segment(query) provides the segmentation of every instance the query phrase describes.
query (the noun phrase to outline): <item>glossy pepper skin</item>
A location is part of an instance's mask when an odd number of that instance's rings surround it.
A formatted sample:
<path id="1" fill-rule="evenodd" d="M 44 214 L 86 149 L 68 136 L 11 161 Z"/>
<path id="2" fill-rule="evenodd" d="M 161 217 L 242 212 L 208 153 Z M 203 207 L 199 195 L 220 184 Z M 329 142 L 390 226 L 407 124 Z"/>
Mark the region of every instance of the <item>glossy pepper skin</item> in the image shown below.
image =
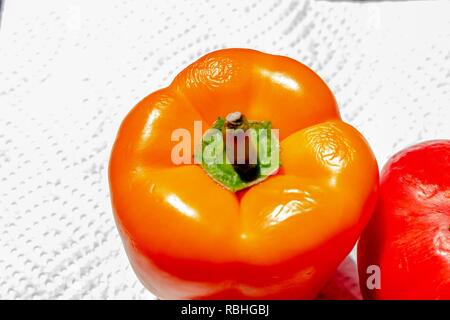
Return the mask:
<path id="1" fill-rule="evenodd" d="M 313 299 L 336 268 L 353 247 L 363 227 L 369 219 L 375 203 L 378 180 L 377 163 L 366 141 L 353 127 L 341 121 L 335 99 L 327 86 L 312 70 L 292 59 L 246 49 L 225 49 L 207 54 L 183 70 L 168 87 L 148 95 L 128 114 L 121 126 L 111 154 L 109 176 L 113 207 L 117 224 L 132 266 L 143 284 L 158 297 L 164 299 Z M 220 116 L 239 110 L 250 120 L 270 120 L 273 128 L 280 129 L 281 169 L 277 175 L 238 193 L 229 192 L 207 176 L 199 165 L 175 165 L 171 160 L 171 150 L 175 143 L 171 139 L 172 130 L 183 127 L 193 132 L 193 120 L 201 120 L 205 131 Z"/>
<path id="2" fill-rule="evenodd" d="M 450 299 L 450 140 L 436 140 L 422 143 L 408 148 L 394 155 L 383 168 L 381 177 L 379 198 L 374 215 L 361 237 L 358 247 L 358 262 L 361 290 L 366 299 Z M 380 267 L 380 288 L 376 288 L 368 277 L 367 266 L 376 265 Z M 366 285 L 369 279 L 370 290 Z"/>

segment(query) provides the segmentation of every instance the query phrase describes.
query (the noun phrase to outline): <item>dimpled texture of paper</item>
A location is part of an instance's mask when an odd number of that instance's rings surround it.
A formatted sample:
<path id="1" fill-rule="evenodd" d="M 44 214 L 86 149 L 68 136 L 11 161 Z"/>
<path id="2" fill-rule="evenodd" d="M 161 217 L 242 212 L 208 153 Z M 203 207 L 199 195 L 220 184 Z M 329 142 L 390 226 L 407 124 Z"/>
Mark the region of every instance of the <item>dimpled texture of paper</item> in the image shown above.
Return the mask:
<path id="1" fill-rule="evenodd" d="M 381 167 L 390 155 L 411 144 L 424 140 L 450 137 L 450 1 L 259 1 L 126 1 L 122 0 L 76 1 L 42 1 L 5 0 L 0 28 L 0 298 L 112 299 L 117 298 L 144 299 L 154 298 L 138 281 L 128 262 L 114 222 L 110 201 L 107 171 L 110 150 L 120 123 L 129 110 L 142 98 L 153 91 L 167 85 L 182 68 L 207 52 L 225 47 L 247 47 L 294 58 L 308 65 L 326 81 L 336 96 L 343 118 L 363 133 L 371 145 Z"/>

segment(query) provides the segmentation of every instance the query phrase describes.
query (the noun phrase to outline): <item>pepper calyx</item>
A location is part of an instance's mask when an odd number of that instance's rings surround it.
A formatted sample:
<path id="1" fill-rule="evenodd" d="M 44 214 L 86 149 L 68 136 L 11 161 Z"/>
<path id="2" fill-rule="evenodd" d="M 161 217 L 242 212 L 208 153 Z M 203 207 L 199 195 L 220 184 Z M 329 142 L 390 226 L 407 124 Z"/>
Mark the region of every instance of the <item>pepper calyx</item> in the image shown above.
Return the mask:
<path id="1" fill-rule="evenodd" d="M 196 161 L 211 178 L 222 186 L 231 191 L 234 192 L 247 188 L 260 182 L 275 174 L 279 170 L 280 166 L 279 156 L 280 150 L 277 130 L 273 129 L 270 121 L 249 121 L 244 115 L 239 112 L 234 112 L 229 114 L 224 118 L 220 117 L 214 122 L 211 128 L 206 131 L 202 138 L 201 144 L 196 149 L 194 155 Z"/>

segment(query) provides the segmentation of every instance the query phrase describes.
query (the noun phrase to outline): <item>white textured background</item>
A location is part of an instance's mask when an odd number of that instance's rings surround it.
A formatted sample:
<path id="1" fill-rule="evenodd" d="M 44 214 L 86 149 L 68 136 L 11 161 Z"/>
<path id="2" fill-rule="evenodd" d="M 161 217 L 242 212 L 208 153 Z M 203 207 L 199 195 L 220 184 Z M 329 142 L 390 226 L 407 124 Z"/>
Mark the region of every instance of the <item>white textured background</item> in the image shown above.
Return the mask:
<path id="1" fill-rule="evenodd" d="M 335 94 L 344 118 L 359 129 L 369 140 L 381 165 L 395 151 L 415 142 L 435 138 L 450 138 L 450 1 L 260 1 L 130 1 L 6 0 L 0 28 L 0 298 L 153 298 L 137 280 L 128 263 L 113 221 L 108 190 L 107 165 L 110 149 L 120 122 L 133 105 L 147 94 L 169 83 L 176 73 L 199 56 L 215 49 L 230 47 L 248 47 L 292 57 L 309 65 L 325 79 Z"/>

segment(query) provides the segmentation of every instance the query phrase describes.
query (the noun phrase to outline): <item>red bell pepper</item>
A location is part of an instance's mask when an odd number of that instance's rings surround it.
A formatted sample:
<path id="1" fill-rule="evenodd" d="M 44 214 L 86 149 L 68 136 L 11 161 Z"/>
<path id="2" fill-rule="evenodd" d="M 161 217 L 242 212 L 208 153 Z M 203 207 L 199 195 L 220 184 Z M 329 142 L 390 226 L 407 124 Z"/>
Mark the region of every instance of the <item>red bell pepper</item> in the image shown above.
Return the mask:
<path id="1" fill-rule="evenodd" d="M 358 247 L 358 261 L 361 289 L 365 298 L 374 299 L 450 299 L 450 140 L 427 142 L 408 148 L 393 156 L 383 169 L 381 177 L 379 198 L 376 211 L 368 226 L 363 233 Z"/>

